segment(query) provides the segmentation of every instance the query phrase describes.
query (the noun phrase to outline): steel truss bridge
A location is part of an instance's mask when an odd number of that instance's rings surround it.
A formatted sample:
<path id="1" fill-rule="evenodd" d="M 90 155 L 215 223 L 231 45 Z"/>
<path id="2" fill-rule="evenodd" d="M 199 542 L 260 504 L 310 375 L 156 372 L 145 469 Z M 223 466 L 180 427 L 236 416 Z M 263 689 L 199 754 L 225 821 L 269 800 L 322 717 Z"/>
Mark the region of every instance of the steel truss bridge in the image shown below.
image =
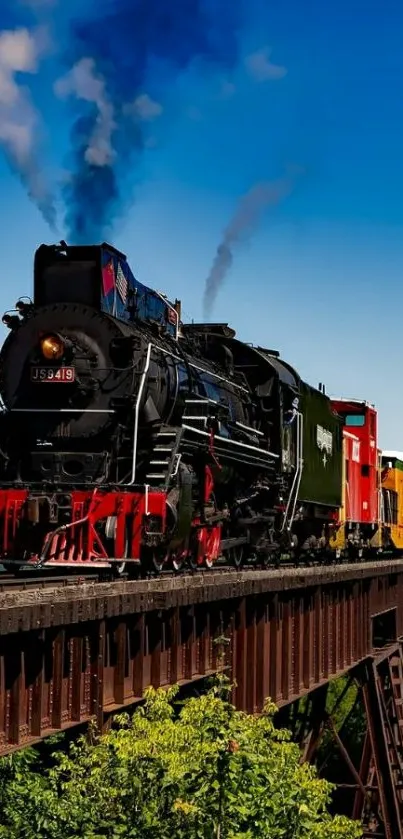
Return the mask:
<path id="1" fill-rule="evenodd" d="M 367 837 L 403 838 L 403 560 L 337 566 L 259 571 L 217 571 L 139 581 L 100 582 L 96 579 L 34 581 L 0 585 L 0 755 L 30 745 L 54 733 L 83 725 L 95 716 L 100 727 L 107 727 L 115 713 L 141 702 L 145 687 L 177 684 L 191 688 L 224 667 L 234 684 L 232 701 L 239 709 L 258 714 L 268 696 L 279 706 L 279 718 L 292 728 L 302 747 L 302 760 L 313 760 L 323 731 L 331 731 L 346 764 L 346 786 L 352 796 L 352 816 L 363 820 Z M 344 674 L 357 683 L 366 718 L 366 733 L 360 767 L 354 765 L 326 708 L 326 692 L 330 680 Z M 306 696 L 303 713 L 299 710 L 302 698 Z"/>

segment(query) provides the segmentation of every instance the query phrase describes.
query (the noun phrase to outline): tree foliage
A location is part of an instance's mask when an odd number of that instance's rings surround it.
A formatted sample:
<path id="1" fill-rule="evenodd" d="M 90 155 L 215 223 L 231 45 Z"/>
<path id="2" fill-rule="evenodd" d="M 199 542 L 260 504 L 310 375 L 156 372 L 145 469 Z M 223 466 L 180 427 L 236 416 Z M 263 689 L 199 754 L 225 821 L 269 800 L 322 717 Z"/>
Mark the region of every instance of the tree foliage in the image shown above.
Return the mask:
<path id="1" fill-rule="evenodd" d="M 359 824 L 341 816 L 332 817 L 327 810 L 331 794 L 331 785 L 317 777 L 315 770 L 308 765 L 300 765 L 299 748 L 290 741 L 290 732 L 275 729 L 273 722 L 275 706 L 268 702 L 262 715 L 257 717 L 238 712 L 222 695 L 222 684 L 199 698 L 186 700 L 177 712 L 175 705 L 176 690 L 147 690 L 144 704 L 132 716 L 122 715 L 117 719 L 118 726 L 100 737 L 93 729 L 70 746 L 65 753 L 56 752 L 48 766 L 39 771 L 34 753 L 20 754 L 2 761 L 0 839 L 160 839 L 358 839 L 362 834 Z"/>
<path id="2" fill-rule="evenodd" d="M 365 716 L 359 688 L 355 682 L 351 682 L 347 675 L 338 679 L 332 680 L 329 684 L 327 695 L 326 710 L 332 718 L 334 725 L 357 769 L 359 768 L 366 728 Z M 329 769 L 333 770 L 331 777 L 339 778 L 341 772 L 345 771 L 345 764 L 335 746 L 332 732 L 326 731 L 322 739 L 317 760 L 317 766 L 326 765 L 326 773 L 329 778 Z"/>

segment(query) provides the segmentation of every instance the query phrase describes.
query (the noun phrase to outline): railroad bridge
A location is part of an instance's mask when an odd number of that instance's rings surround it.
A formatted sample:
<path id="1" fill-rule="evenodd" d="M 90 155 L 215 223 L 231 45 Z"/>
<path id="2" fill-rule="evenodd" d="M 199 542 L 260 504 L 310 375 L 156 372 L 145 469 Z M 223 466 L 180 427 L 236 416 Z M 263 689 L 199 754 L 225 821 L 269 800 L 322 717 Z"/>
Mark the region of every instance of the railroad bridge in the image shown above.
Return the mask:
<path id="1" fill-rule="evenodd" d="M 233 700 L 237 707 L 252 713 L 261 711 L 265 698 L 270 696 L 285 713 L 299 699 L 308 693 L 310 710 L 299 733 L 306 760 L 312 758 L 324 725 L 330 724 L 325 713 L 326 686 L 331 678 L 347 673 L 360 684 L 367 720 L 367 732 L 359 771 L 345 752 L 346 773 L 355 791 L 354 814 L 368 825 L 366 836 L 383 836 L 387 839 L 403 839 L 403 677 L 401 643 L 403 636 L 403 560 L 296 569 L 205 572 L 187 576 L 104 583 L 95 580 L 46 580 L 41 583 L 0 585 L 0 755 L 28 745 L 56 732 L 78 726 L 95 716 L 100 726 L 107 726 L 113 714 L 141 701 L 146 686 L 194 685 L 223 667 L 234 681 Z"/>

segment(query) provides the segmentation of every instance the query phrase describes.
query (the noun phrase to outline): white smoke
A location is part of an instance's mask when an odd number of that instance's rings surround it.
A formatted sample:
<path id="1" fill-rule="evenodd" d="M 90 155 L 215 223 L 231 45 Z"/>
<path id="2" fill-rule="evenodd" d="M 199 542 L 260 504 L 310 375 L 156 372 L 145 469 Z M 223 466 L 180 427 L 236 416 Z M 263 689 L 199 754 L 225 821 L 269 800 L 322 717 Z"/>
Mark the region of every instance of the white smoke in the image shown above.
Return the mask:
<path id="1" fill-rule="evenodd" d="M 287 68 L 281 65 L 274 64 L 270 59 L 271 50 L 268 46 L 247 56 L 245 60 L 246 69 L 250 76 L 257 82 L 273 81 L 282 79 L 287 75 Z"/>
<path id="2" fill-rule="evenodd" d="M 91 58 L 83 58 L 73 66 L 69 72 L 55 83 L 54 88 L 56 95 L 60 97 L 73 96 L 77 98 L 94 104 L 98 111 L 94 128 L 84 155 L 86 162 L 90 165 L 101 167 L 110 165 L 115 155 L 112 143 L 113 132 L 116 128 L 113 106 L 108 97 L 105 82 L 102 76 L 96 72 L 95 61 Z"/>
<path id="3" fill-rule="evenodd" d="M 55 219 L 53 205 L 45 184 L 38 160 L 37 145 L 40 122 L 38 113 L 32 102 L 28 91 L 19 81 L 18 74 L 37 74 L 39 66 L 39 59 L 48 47 L 46 31 L 41 28 L 31 31 L 25 28 L 0 31 L 0 141 L 12 167 L 17 171 L 26 187 L 30 196 L 39 207 L 47 221 L 54 227 Z"/>

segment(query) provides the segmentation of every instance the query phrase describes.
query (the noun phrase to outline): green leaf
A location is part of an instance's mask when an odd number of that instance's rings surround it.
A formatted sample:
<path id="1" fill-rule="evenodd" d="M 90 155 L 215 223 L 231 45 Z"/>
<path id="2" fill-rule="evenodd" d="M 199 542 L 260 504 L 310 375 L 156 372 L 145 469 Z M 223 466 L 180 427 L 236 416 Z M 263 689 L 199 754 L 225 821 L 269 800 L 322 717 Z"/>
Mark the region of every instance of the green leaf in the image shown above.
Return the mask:
<path id="1" fill-rule="evenodd" d="M 47 757 L 41 764 L 38 754 L 19 753 L 11 760 L 0 761 L 1 795 L 0 839 L 132 839 L 252 839 L 357 839 L 363 834 L 359 825 L 343 817 L 332 817 L 328 811 L 332 785 L 318 778 L 313 767 L 299 765 L 300 753 L 287 732 L 276 730 L 272 721 L 276 708 L 269 700 L 260 718 L 236 711 L 228 700 L 228 681 L 218 680 L 205 695 L 178 703 L 176 690 L 146 690 L 144 705 L 132 715 L 120 714 L 110 731 L 102 735 L 92 726 L 87 736 L 80 737 L 65 750 Z"/>

